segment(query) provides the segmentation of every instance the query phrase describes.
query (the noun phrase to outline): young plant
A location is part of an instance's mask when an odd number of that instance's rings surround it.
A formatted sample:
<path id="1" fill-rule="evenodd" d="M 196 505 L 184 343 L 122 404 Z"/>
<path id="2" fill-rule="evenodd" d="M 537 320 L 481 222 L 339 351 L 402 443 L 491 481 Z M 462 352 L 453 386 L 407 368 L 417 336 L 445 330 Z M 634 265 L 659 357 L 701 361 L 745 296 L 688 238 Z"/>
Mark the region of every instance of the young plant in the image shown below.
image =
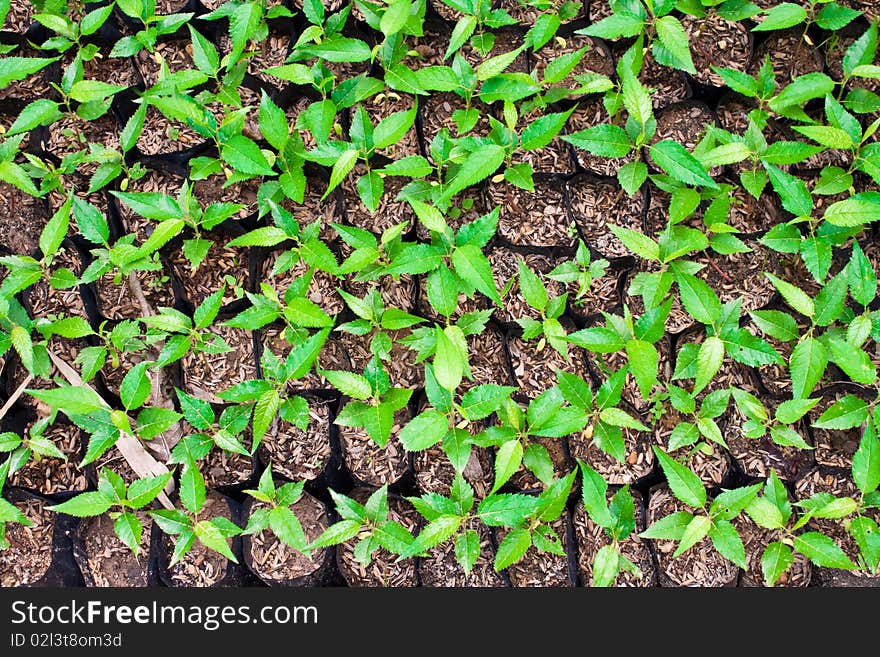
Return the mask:
<path id="1" fill-rule="evenodd" d="M 671 13 L 678 3 L 674 0 L 609 0 L 613 14 L 578 32 L 591 36 L 609 39 L 640 37 L 644 39 L 651 51 L 655 60 L 662 65 L 695 74 L 695 70 L 689 47 L 687 33 L 679 20 Z"/>
<path id="2" fill-rule="evenodd" d="M 594 280 L 598 279 L 604 276 L 610 263 L 605 259 L 592 260 L 592 256 L 589 249 L 582 240 L 578 240 L 578 247 L 574 259 L 562 262 L 545 275 L 548 279 L 568 285 L 573 283 L 577 283 L 577 291 L 571 301 L 573 305 L 582 306 Z"/>
<path id="3" fill-rule="evenodd" d="M 492 492 L 498 491 L 523 465 L 545 485 L 551 485 L 555 477 L 555 469 L 547 448 L 530 440 L 530 436 L 560 438 L 583 431 L 589 420 L 585 409 L 566 402 L 559 387 L 553 387 L 532 400 L 524 413 L 520 404 L 506 396 L 501 401 L 496 410 L 499 424 L 491 426 L 470 440 L 476 445 L 497 448 L 494 461 L 495 474 Z M 469 391 L 462 403 L 468 403 Z"/>
<path id="4" fill-rule="evenodd" d="M 114 531 L 121 542 L 129 548 L 136 555 L 140 554 L 143 531 L 143 525 L 135 512 L 148 506 L 167 486 L 171 477 L 171 473 L 148 478 L 139 478 L 127 486 L 120 475 L 105 466 L 99 473 L 98 490 L 81 493 L 62 503 L 47 507 L 53 511 L 76 517 L 90 517 L 99 516 L 109 511 L 109 517 L 114 520 Z M 148 513 L 161 513 L 157 511 Z"/>
<path id="5" fill-rule="evenodd" d="M 602 528 L 610 539 L 610 543 L 601 547 L 594 556 L 592 565 L 593 573 L 592 585 L 598 587 L 608 587 L 614 585 L 620 572 L 628 572 L 641 579 L 643 573 L 634 563 L 622 554 L 620 544 L 631 536 L 636 527 L 635 516 L 635 505 L 628 486 L 621 487 L 612 497 L 609 504 L 607 497 L 607 484 L 601 475 L 584 462 L 579 461 L 582 479 L 582 496 L 584 507 L 591 520 Z"/>
<path id="6" fill-rule="evenodd" d="M 795 551 L 804 556 L 817 566 L 847 570 L 861 569 L 875 574 L 880 564 L 880 544 L 877 540 L 877 523 L 871 516 L 872 510 L 877 508 L 876 486 L 880 479 L 880 469 L 875 465 L 879 446 L 874 431 L 866 432 L 853 463 L 853 475 L 859 489 L 860 499 L 849 497 L 838 497 L 820 492 L 795 504 L 802 512 L 796 514 L 785 487 L 773 470 L 763 486 L 763 494 L 751 500 L 744 512 L 758 525 L 775 533 L 775 539 L 768 544 L 761 555 L 761 566 L 766 586 L 773 586 L 793 564 Z M 833 539 L 819 531 L 803 531 L 813 518 L 841 520 L 859 548 L 859 564 L 854 563 Z"/>
<path id="7" fill-rule="evenodd" d="M 676 498 L 694 511 L 678 511 L 658 520 L 639 535 L 644 538 L 679 541 L 673 556 L 678 557 L 708 536 L 716 550 L 724 557 L 743 569 L 747 567 L 745 548 L 735 527 L 731 521 L 741 514 L 758 495 L 761 485 L 755 484 L 722 492 L 707 506 L 707 493 L 698 476 L 655 445 L 654 451 L 668 482 L 671 492 Z"/>
<path id="8" fill-rule="evenodd" d="M 389 518 L 388 487 L 385 485 L 373 492 L 364 504 L 331 489 L 330 493 L 340 520 L 332 525 L 320 536 L 307 546 L 309 550 L 323 548 L 342 543 L 357 538 L 354 548 L 355 559 L 364 567 L 369 566 L 377 550 L 384 549 L 395 555 L 405 554 L 411 549 L 414 539 L 410 531 L 398 522 Z"/>
<path id="9" fill-rule="evenodd" d="M 325 377 L 341 393 L 351 398 L 334 420 L 337 425 L 355 428 L 362 428 L 377 445 L 384 448 L 390 438 L 394 425 L 394 414 L 406 406 L 413 392 L 411 389 L 392 387 L 388 376 L 381 364 L 380 358 L 374 354 L 362 374 L 340 370 L 319 370 L 319 374 Z"/>
<path id="10" fill-rule="evenodd" d="M 523 330 L 522 338 L 527 341 L 541 336 L 537 346 L 539 352 L 547 342 L 563 356 L 568 359 L 568 346 L 567 333 L 558 319 L 565 311 L 568 296 L 567 293 L 550 299 L 546 287 L 539 276 L 526 265 L 524 260 L 518 259 L 518 274 L 519 288 L 528 305 L 540 314 L 541 319 L 537 320 L 529 317 L 517 318 L 517 322 Z"/>
<path id="11" fill-rule="evenodd" d="M 281 542 L 309 557 L 311 549 L 301 523 L 291 508 L 303 495 L 305 482 L 289 482 L 280 486 L 276 486 L 270 464 L 264 471 L 259 480 L 257 489 L 247 489 L 243 492 L 266 506 L 254 509 L 248 519 L 247 525 L 242 534 L 255 536 L 268 528 Z"/>
<path id="12" fill-rule="evenodd" d="M 134 35 L 122 37 L 114 46 L 110 53 L 110 57 L 131 57 L 143 49 L 152 53 L 156 44 L 161 36 L 173 34 L 194 17 L 194 13 L 178 13 L 165 16 L 156 16 L 155 0 L 117 0 L 116 4 L 122 13 L 141 24 L 143 28 L 138 30 Z"/>

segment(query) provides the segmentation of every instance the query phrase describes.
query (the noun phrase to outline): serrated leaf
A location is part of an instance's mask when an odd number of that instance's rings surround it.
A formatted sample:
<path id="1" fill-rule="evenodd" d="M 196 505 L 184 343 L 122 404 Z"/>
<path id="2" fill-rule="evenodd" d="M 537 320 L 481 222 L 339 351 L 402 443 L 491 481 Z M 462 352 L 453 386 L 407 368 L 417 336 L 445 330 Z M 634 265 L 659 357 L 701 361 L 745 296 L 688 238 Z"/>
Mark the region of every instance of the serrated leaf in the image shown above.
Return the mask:
<path id="1" fill-rule="evenodd" d="M 648 149 L 651 157 L 660 168 L 676 180 L 689 185 L 703 186 L 713 189 L 718 189 L 717 185 L 700 162 L 679 143 L 671 139 L 664 139 L 652 145 Z"/>
<path id="2" fill-rule="evenodd" d="M 810 559 L 814 564 L 824 567 L 851 570 L 857 568 L 839 546 L 829 537 L 818 532 L 812 531 L 794 537 L 794 549 Z"/>
<path id="3" fill-rule="evenodd" d="M 769 543 L 762 554 L 761 561 L 761 566 L 765 584 L 772 587 L 794 562 L 794 557 L 791 548 L 779 541 L 774 541 Z"/>
<path id="4" fill-rule="evenodd" d="M 494 566 L 496 571 L 502 570 L 519 561 L 526 553 L 531 545 L 531 535 L 527 529 L 514 529 L 507 534 L 500 544 L 497 551 Z"/>
<path id="5" fill-rule="evenodd" d="M 400 432 L 399 439 L 407 451 L 421 451 L 429 448 L 441 441 L 449 429 L 449 420 L 445 415 L 434 409 L 428 409 L 410 420 Z"/>
<path id="6" fill-rule="evenodd" d="M 689 469 L 671 457 L 658 446 L 654 446 L 653 449 L 666 477 L 671 491 L 679 500 L 692 507 L 701 508 L 706 504 L 706 492 L 700 479 Z"/>
<path id="7" fill-rule="evenodd" d="M 853 480 L 863 494 L 869 494 L 876 490 L 880 484 L 880 443 L 872 426 L 870 424 L 863 434 L 859 447 L 853 456 L 852 465 Z"/>

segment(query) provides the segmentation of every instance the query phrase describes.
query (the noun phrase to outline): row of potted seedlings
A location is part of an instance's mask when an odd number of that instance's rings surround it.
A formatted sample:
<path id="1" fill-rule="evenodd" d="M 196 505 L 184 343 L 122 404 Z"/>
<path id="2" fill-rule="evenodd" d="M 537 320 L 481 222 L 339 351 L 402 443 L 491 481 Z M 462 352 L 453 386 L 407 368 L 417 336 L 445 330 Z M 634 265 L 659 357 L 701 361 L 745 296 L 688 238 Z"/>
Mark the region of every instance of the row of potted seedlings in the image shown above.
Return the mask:
<path id="1" fill-rule="evenodd" d="M 531 550 L 523 560 L 498 574 L 492 567 L 493 554 L 505 531 L 494 531 L 477 523 L 482 555 L 467 578 L 457 565 L 450 545 L 431 552 L 430 557 L 397 561 L 395 556 L 380 548 L 368 567 L 358 561 L 354 549 L 356 538 L 334 547 L 316 549 L 308 557 L 286 545 L 266 531 L 228 541 L 240 564 L 228 561 L 224 556 L 197 544 L 175 567 L 168 566 L 174 543 L 143 515 L 145 531 L 139 556 L 120 545 L 107 516 L 78 520 L 43 509 L 53 499 L 13 488 L 9 498 L 33 523 L 32 527 L 11 526 L 7 537 L 12 546 L 0 555 L 0 572 L 4 586 L 38 585 L 137 586 L 226 586 L 253 583 L 274 586 L 342 584 L 352 586 L 560 586 L 589 585 L 592 580 L 593 555 L 611 540 L 585 511 L 582 501 L 575 498 L 554 526 L 565 548 L 565 555 L 543 555 Z M 748 568 L 742 571 L 720 555 L 706 538 L 680 559 L 671 557 L 676 545 L 671 541 L 641 538 L 637 535 L 658 519 L 687 509 L 663 483 L 633 490 L 636 531 L 619 545 L 620 552 L 640 567 L 642 578 L 624 572 L 618 584 L 625 586 L 760 586 L 763 580 L 759 555 L 775 536 L 745 516 L 734 521 L 746 547 Z M 800 556 L 779 583 L 784 586 L 830 585 L 869 585 L 877 579 L 861 573 L 812 566 Z M 800 501 L 820 492 L 841 495 L 855 495 L 855 486 L 843 469 L 814 467 L 790 486 L 791 499 Z M 292 506 L 308 540 L 316 540 L 335 518 L 332 507 L 317 493 L 304 492 Z M 216 491 L 209 491 L 203 511 L 213 517 L 221 516 L 242 524 L 263 504 L 248 498 L 242 502 Z M 420 516 L 397 494 L 390 493 L 387 515 L 413 533 L 419 528 Z M 859 551 L 852 538 L 831 520 L 813 519 L 807 528 L 823 531 L 836 540 L 852 559 Z M 349 490 L 348 497 L 363 503 L 376 489 L 359 487 Z M 473 470 L 468 473 L 479 486 L 480 480 Z M 608 490 L 609 500 L 617 490 Z"/>

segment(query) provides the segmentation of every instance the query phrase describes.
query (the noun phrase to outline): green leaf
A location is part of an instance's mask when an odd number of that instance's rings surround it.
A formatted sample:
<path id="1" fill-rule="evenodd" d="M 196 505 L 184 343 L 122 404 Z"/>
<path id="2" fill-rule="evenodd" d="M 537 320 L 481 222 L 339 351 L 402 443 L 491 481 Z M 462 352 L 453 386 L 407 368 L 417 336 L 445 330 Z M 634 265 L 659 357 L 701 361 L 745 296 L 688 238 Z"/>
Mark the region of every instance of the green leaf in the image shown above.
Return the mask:
<path id="1" fill-rule="evenodd" d="M 502 74 L 518 56 L 522 53 L 525 47 L 521 46 L 511 51 L 485 59 L 478 65 L 475 71 L 478 80 L 482 82 Z"/>
<path id="2" fill-rule="evenodd" d="M 801 250 L 802 236 L 795 226 L 787 224 L 777 224 L 758 240 L 760 243 L 776 251 L 786 253 L 797 253 Z"/>
<path id="3" fill-rule="evenodd" d="M 614 526 L 615 522 L 609 511 L 606 496 L 608 486 L 603 477 L 585 462 L 579 461 L 582 477 L 582 498 L 585 509 L 593 521 L 601 527 L 610 528 Z"/>
<path id="4" fill-rule="evenodd" d="M 867 420 L 869 412 L 865 401 L 853 395 L 846 395 L 827 409 L 812 426 L 822 429 L 831 429 L 836 430 L 847 429 L 859 426 Z"/>
<path id="5" fill-rule="evenodd" d="M 721 315 L 721 303 L 714 291 L 705 281 L 693 275 L 677 271 L 676 276 L 682 303 L 689 314 L 696 320 L 707 325 L 713 325 Z"/>
<path id="6" fill-rule="evenodd" d="M 679 511 L 666 516 L 655 522 L 638 536 L 644 538 L 666 540 L 680 540 L 685 530 L 692 521 L 694 517 L 691 513 L 684 511 Z"/>
<path id="7" fill-rule="evenodd" d="M 794 537 L 794 549 L 810 559 L 814 564 L 823 567 L 851 570 L 857 568 L 839 546 L 829 537 L 818 532 L 808 532 Z"/>
<path id="8" fill-rule="evenodd" d="M 843 73 L 848 76 L 852 75 L 855 68 L 861 65 L 869 65 L 873 63 L 877 51 L 878 43 L 878 33 L 877 24 L 872 21 L 866 31 L 857 39 L 851 44 L 845 53 L 842 62 Z"/>
<path id="9" fill-rule="evenodd" d="M 694 388 L 695 393 L 705 388 L 715 375 L 720 369 L 723 362 L 725 350 L 723 341 L 716 336 L 708 336 L 700 347 L 697 357 L 697 371 L 695 379 Z"/>
<path id="10" fill-rule="evenodd" d="M 513 527 L 518 525 L 540 508 L 540 499 L 531 496 L 520 494 L 499 494 L 495 493 L 488 496 L 481 501 L 477 510 L 477 515 L 487 526 L 500 526 Z"/>
<path id="11" fill-rule="evenodd" d="M 72 316 L 57 320 L 43 326 L 40 326 L 40 330 L 45 334 L 58 335 L 65 338 L 79 338 L 94 334 L 88 323 L 84 318 L 77 316 Z"/>
<path id="12" fill-rule="evenodd" d="M 625 157 L 633 149 L 629 138 L 624 130 L 618 126 L 611 124 L 601 124 L 568 135 L 564 135 L 560 138 L 576 147 L 602 157 L 616 158 Z"/>
<path id="13" fill-rule="evenodd" d="M 825 344 L 830 348 L 830 357 L 853 381 L 867 385 L 873 385 L 877 376 L 876 367 L 868 356 L 863 350 L 855 348 L 846 341 L 836 337 L 830 337 Z"/>
<path id="14" fill-rule="evenodd" d="M 455 537 L 455 551 L 456 559 L 465 571 L 466 575 L 470 574 L 478 559 L 480 554 L 480 542 L 478 533 L 474 529 L 469 529 Z"/>
<path id="15" fill-rule="evenodd" d="M 593 398 L 592 391 L 587 382 L 579 376 L 562 370 L 557 370 L 556 373 L 560 390 L 562 392 L 564 399 L 572 405 L 585 411 L 590 411 L 592 408 L 592 402 Z"/>
<path id="16" fill-rule="evenodd" d="M 676 558 L 701 541 L 709 532 L 712 527 L 712 521 L 708 516 L 700 515 L 695 515 L 685 528 L 681 535 L 680 542 L 673 554 L 673 558 Z"/>
<path id="17" fill-rule="evenodd" d="M 379 122 L 375 127 L 374 136 L 374 148 L 379 149 L 386 148 L 400 141 L 406 133 L 412 126 L 416 116 L 417 110 L 415 106 L 412 109 L 393 113 Z"/>
<path id="18" fill-rule="evenodd" d="M 193 61 L 198 69 L 207 75 L 212 76 L 219 70 L 220 63 L 218 53 L 216 47 L 196 30 L 189 23 L 187 26 L 190 33 L 193 49 Z"/>
<path id="19" fill-rule="evenodd" d="M 812 391 L 824 373 L 828 358 L 826 349 L 818 339 L 808 337 L 799 342 L 793 349 L 789 364 L 792 381 L 792 391 L 795 398 L 807 397 Z"/>
<path id="20" fill-rule="evenodd" d="M 444 515 L 432 521 L 424 527 L 408 552 L 400 556 L 410 556 L 426 551 L 435 546 L 447 540 L 457 531 L 461 524 L 462 518 L 451 515 Z"/>
<path id="21" fill-rule="evenodd" d="M 261 175 L 270 176 L 274 174 L 273 170 L 257 144 L 243 135 L 233 135 L 222 144 L 220 152 L 222 158 L 238 172 L 248 175 Z"/>
<path id="22" fill-rule="evenodd" d="M 651 157 L 657 165 L 673 178 L 688 185 L 703 186 L 716 190 L 718 186 L 708 174 L 701 163 L 679 143 L 671 139 L 665 139 L 652 145 L 648 149 Z"/>
<path id="23" fill-rule="evenodd" d="M 406 450 L 411 452 L 425 450 L 440 442 L 449 429 L 449 420 L 445 415 L 434 409 L 428 409 L 415 417 L 406 424 L 400 432 L 399 439 Z"/>
<path id="24" fill-rule="evenodd" d="M 189 395 L 179 389 L 175 389 L 177 394 L 181 409 L 187 421 L 197 430 L 206 430 L 214 424 L 214 412 L 208 402 Z"/>
<path id="25" fill-rule="evenodd" d="M 371 397 L 373 393 L 372 388 L 368 380 L 362 375 L 351 372 L 340 370 L 321 370 L 320 374 L 328 380 L 334 388 L 338 390 L 343 394 L 356 399 L 365 400 Z"/>
<path id="26" fill-rule="evenodd" d="M 768 497 L 759 497 L 754 500 L 747 506 L 745 510 L 749 517 L 757 524 L 762 527 L 769 529 L 778 529 L 784 526 L 785 520 L 781 511 Z"/>
<path id="27" fill-rule="evenodd" d="M 618 169 L 617 174 L 618 181 L 626 193 L 631 196 L 635 194 L 646 180 L 648 172 L 647 165 L 638 159 L 625 164 Z"/>
<path id="28" fill-rule="evenodd" d="M 497 304 L 501 305 L 501 299 L 496 287 L 489 261 L 476 244 L 463 244 L 455 249 L 452 254 L 452 263 L 457 274 L 468 283 Z"/>
<path id="29" fill-rule="evenodd" d="M 447 59 L 453 54 L 458 51 L 465 42 L 470 38 L 477 26 L 477 18 L 472 15 L 464 15 L 457 23 L 451 34 L 449 44 L 443 58 Z"/>
<path id="30" fill-rule="evenodd" d="M 494 493 L 505 484 L 516 471 L 520 468 L 523 458 L 523 448 L 519 440 L 509 440 L 501 445 L 495 455 L 495 476 L 493 486 L 490 492 Z"/>
<path id="31" fill-rule="evenodd" d="M 779 197 L 784 209 L 796 216 L 807 216 L 811 215 L 813 207 L 812 199 L 804 181 L 782 170 L 777 166 L 765 163 L 765 165 L 771 184 Z"/>
<path id="32" fill-rule="evenodd" d="M 280 397 L 278 391 L 274 390 L 268 390 L 261 394 L 254 405 L 252 427 L 254 448 L 259 444 L 268 429 L 276 416 L 280 406 Z"/>
<path id="33" fill-rule="evenodd" d="M 849 532 L 856 542 L 860 550 L 866 566 L 866 570 L 872 573 L 876 574 L 880 563 L 880 528 L 874 520 L 863 516 L 859 516 L 850 520 L 849 525 Z"/>
<path id="34" fill-rule="evenodd" d="M 873 426 L 869 424 L 862 437 L 859 447 L 853 456 L 852 465 L 852 472 L 853 480 L 863 494 L 869 494 L 876 490 L 880 484 L 880 444 Z"/>
<path id="35" fill-rule="evenodd" d="M 383 14 L 380 23 L 380 29 L 384 35 L 389 36 L 401 31 L 410 19 L 410 14 L 412 6 L 412 0 L 395 0 L 394 2 L 390 2 L 388 7 Z"/>
<path id="36" fill-rule="evenodd" d="M 102 493 L 98 491 L 82 493 L 62 503 L 47 507 L 51 511 L 77 517 L 89 517 L 101 515 L 111 508 L 113 502 Z"/>
<path id="37" fill-rule="evenodd" d="M 40 194 L 33 182 L 23 167 L 11 161 L 0 161 L 0 179 L 11 184 L 20 190 L 32 196 L 39 196 Z"/>
<path id="38" fill-rule="evenodd" d="M 213 521 L 200 521 L 195 525 L 194 530 L 196 536 L 201 543 L 206 547 L 221 554 L 234 563 L 239 563 L 229 546 L 227 536 L 215 525 Z"/>
<path id="39" fill-rule="evenodd" d="M 534 191 L 534 182 L 533 177 L 534 171 L 531 164 L 527 162 L 522 162 L 513 166 L 509 166 L 505 169 L 504 176 L 506 181 L 522 189 L 529 191 Z"/>
<path id="40" fill-rule="evenodd" d="M 851 197 L 831 204 L 826 208 L 823 219 L 833 225 L 843 227 L 851 227 L 860 226 L 874 221 L 880 208 L 880 204 L 871 199 L 856 197 Z"/>
<path id="41" fill-rule="evenodd" d="M 648 431 L 648 427 L 643 424 L 621 409 L 614 407 L 603 408 L 600 414 L 600 419 L 604 422 L 612 426 L 618 427 L 635 429 L 641 431 Z"/>
<path id="42" fill-rule="evenodd" d="M 804 315 L 812 318 L 815 312 L 813 300 L 804 292 L 799 288 L 783 280 L 766 271 L 765 275 L 779 292 L 791 308 Z"/>
<path id="43" fill-rule="evenodd" d="M 833 126 L 813 125 L 808 125 L 804 126 L 794 126 L 794 130 L 823 146 L 829 149 L 842 149 L 844 150 L 852 148 L 854 144 L 852 139 L 847 132 L 842 129 Z"/>
<path id="44" fill-rule="evenodd" d="M 323 201 L 345 178 L 354 167 L 358 158 L 358 151 L 354 149 L 349 149 L 340 154 L 333 165 L 330 178 L 329 184 L 322 198 Z"/>
<path id="45" fill-rule="evenodd" d="M 106 220 L 101 212 L 93 205 L 77 196 L 73 196 L 73 205 L 72 205 L 75 221 L 80 232 L 85 239 L 96 244 L 107 244 L 109 237 L 109 227 Z M 133 208 L 137 211 L 140 212 L 137 208 Z"/>
<path id="46" fill-rule="evenodd" d="M 773 541 L 766 546 L 761 558 L 761 566 L 765 584 L 772 587 L 794 562 L 794 557 L 790 547 L 779 541 Z"/>
<path id="47" fill-rule="evenodd" d="M 654 240 L 640 232 L 608 223 L 608 227 L 623 244 L 635 254 L 647 260 L 659 260 L 659 246 Z"/>
<path id="48" fill-rule="evenodd" d="M 630 371 L 635 379 L 643 399 L 650 398 L 652 388 L 657 381 L 657 376 L 659 361 L 659 355 L 655 347 L 650 343 L 643 340 L 629 340 L 626 344 L 626 350 L 630 366 Z"/>
<path id="49" fill-rule="evenodd" d="M 522 134 L 521 148 L 528 151 L 546 147 L 562 129 L 574 109 L 573 108 L 566 112 L 559 112 L 547 114 L 531 122 Z"/>
<path id="50" fill-rule="evenodd" d="M 313 44 L 306 47 L 300 47 L 299 52 L 311 57 L 319 57 L 325 61 L 335 63 L 358 62 L 369 60 L 372 52 L 368 44 L 361 40 L 347 37 L 337 34 L 326 39 L 320 44 Z"/>
<path id="51" fill-rule="evenodd" d="M 307 539 L 301 524 L 299 520 L 290 508 L 286 506 L 277 506 L 270 511 L 269 516 L 270 527 L 273 532 L 282 542 L 296 550 L 302 551 L 306 549 Z"/>
<path id="52" fill-rule="evenodd" d="M 548 300 L 548 296 L 546 288 L 540 279 L 525 263 L 521 258 L 518 261 L 518 271 L 520 291 L 528 304 L 538 312 L 543 313 L 547 306 Z"/>
<path id="53" fill-rule="evenodd" d="M 762 22 L 753 28 L 754 32 L 763 31 L 771 31 L 785 29 L 803 23 L 807 17 L 806 9 L 801 5 L 790 2 L 784 2 L 773 7 L 767 11 Z"/>
<path id="54" fill-rule="evenodd" d="M 511 393 L 516 391 L 516 387 L 504 386 L 493 384 L 484 384 L 468 390 L 462 397 L 459 411 L 463 418 L 472 421 L 484 419 L 500 408 L 503 401 L 509 397 Z"/>
<path id="55" fill-rule="evenodd" d="M 531 545 L 531 535 L 527 529 L 513 529 L 502 541 L 498 547 L 494 564 L 495 570 L 500 571 L 519 561 L 526 553 Z"/>
<path id="56" fill-rule="evenodd" d="M 125 89 L 123 86 L 110 84 L 99 80 L 80 80 L 73 85 L 69 92 L 70 98 L 81 103 L 87 103 L 96 101 L 100 101 Z"/>
<path id="57" fill-rule="evenodd" d="M 771 337 L 775 338 L 784 342 L 790 342 L 798 339 L 800 333 L 795 320 L 789 315 L 781 311 L 773 310 L 761 310 L 748 313 L 752 318 L 756 326 L 763 332 Z"/>
<path id="58" fill-rule="evenodd" d="M 670 451 L 675 451 L 683 447 L 691 445 L 699 441 L 700 433 L 696 425 L 689 422 L 681 422 L 674 427 L 670 435 L 668 447 Z"/>
<path id="59" fill-rule="evenodd" d="M 814 98 L 819 98 L 833 92 L 835 85 L 834 81 L 824 73 L 815 72 L 796 77 L 775 97 L 770 100 L 769 105 L 771 110 L 778 113 L 784 113 L 786 108 L 802 106 L 805 102 Z"/>
<path id="60" fill-rule="evenodd" d="M 132 508 L 139 509 L 145 506 L 151 502 L 164 490 L 171 478 L 173 473 L 169 472 L 158 476 L 139 479 L 131 483 L 128 489 L 127 498 L 129 504 Z"/>
<path id="61" fill-rule="evenodd" d="M 644 24 L 643 19 L 629 13 L 618 13 L 616 12 L 584 28 L 584 33 L 593 36 L 609 39 L 616 39 L 620 37 L 632 37 L 637 36 L 642 32 Z"/>
<path id="62" fill-rule="evenodd" d="M 610 545 L 603 545 L 596 553 L 593 559 L 593 577 L 592 586 L 597 587 L 609 587 L 613 585 L 620 571 L 620 562 L 623 557 L 618 553 L 614 546 Z"/>
<path id="63" fill-rule="evenodd" d="M 153 364 L 151 361 L 144 361 L 137 364 L 128 371 L 124 377 L 120 385 L 120 397 L 126 410 L 130 410 L 139 407 L 146 401 L 150 394 L 151 390 L 151 382 L 147 374 L 147 368 Z"/>
<path id="64" fill-rule="evenodd" d="M 260 131 L 270 145 L 279 150 L 283 149 L 289 138 L 289 128 L 287 119 L 283 110 L 273 102 L 264 89 L 259 109 L 259 123 Z"/>
<path id="65" fill-rule="evenodd" d="M 730 87 L 732 90 L 745 96 L 755 98 L 758 94 L 758 87 L 757 82 L 753 77 L 742 71 L 724 67 L 712 66 L 711 69 L 723 79 L 726 85 Z"/>
<path id="66" fill-rule="evenodd" d="M 820 399 L 807 399 L 795 398 L 795 399 L 784 401 L 777 407 L 775 416 L 778 421 L 784 424 L 792 424 L 798 420 L 817 404 L 819 403 Z"/>
<path id="67" fill-rule="evenodd" d="M 145 441 L 153 438 L 166 431 L 183 416 L 172 409 L 160 407 L 149 407 L 143 409 L 138 415 L 135 431 L 138 436 Z"/>
<path id="68" fill-rule="evenodd" d="M 6 136 L 12 136 L 30 131 L 39 126 L 50 125 L 62 117 L 58 103 L 50 99 L 42 98 L 33 101 L 24 107 L 12 125 L 6 132 Z"/>
<path id="69" fill-rule="evenodd" d="M 122 542 L 124 544 L 132 550 L 135 555 L 138 555 L 140 551 L 140 544 L 143 532 L 143 527 L 139 519 L 135 514 L 128 512 L 124 512 L 114 521 L 114 531 Z"/>
<path id="70" fill-rule="evenodd" d="M 463 335 L 459 336 L 462 332 L 455 326 L 449 326 L 443 330 L 435 330 L 437 340 L 434 363 L 434 374 L 439 384 L 445 389 L 454 392 L 461 382 L 467 362 L 466 351 L 463 355 L 459 345 L 463 339 Z"/>
<path id="71" fill-rule="evenodd" d="M 0 61 L 0 88 L 6 88 L 11 82 L 22 80 L 45 67 L 59 58 L 51 58 L 5 56 Z"/>
<path id="72" fill-rule="evenodd" d="M 319 537 L 308 546 L 310 550 L 341 544 L 356 536 L 360 531 L 363 524 L 360 520 L 346 519 L 335 523 L 327 528 Z"/>
<path id="73" fill-rule="evenodd" d="M 740 162 L 750 157 L 752 151 L 745 143 L 739 142 L 731 142 L 726 144 L 722 144 L 698 156 L 699 161 L 708 169 Z"/>
<path id="74" fill-rule="evenodd" d="M 69 415 L 88 415 L 106 408 L 103 400 L 89 386 L 73 386 L 65 385 L 54 389 L 44 390 L 25 390 L 28 394 L 48 404 L 51 408 L 60 410 Z"/>
<path id="75" fill-rule="evenodd" d="M 709 536 L 716 550 L 723 556 L 741 568 L 745 569 L 748 567 L 745 550 L 743 543 L 733 524 L 726 520 L 717 520 L 712 528 L 709 532 Z"/>
<path id="76" fill-rule="evenodd" d="M 494 173 L 503 163 L 505 159 L 505 150 L 500 146 L 493 144 L 487 144 L 470 153 L 444 188 L 439 200 L 443 203 L 448 203 L 452 197 L 466 188 L 476 184 Z"/>
<path id="77" fill-rule="evenodd" d="M 866 306 L 874 300 L 877 290 L 877 276 L 872 264 L 854 239 L 851 257 L 846 267 L 846 276 L 853 299 L 862 305 Z"/>
<path id="78" fill-rule="evenodd" d="M 700 479 L 689 469 L 671 457 L 659 447 L 655 445 L 653 449 L 662 468 L 672 492 L 679 500 L 692 507 L 701 508 L 706 504 L 706 492 Z"/>
<path id="79" fill-rule="evenodd" d="M 667 15 L 657 20 L 654 24 L 660 42 L 666 49 L 676 63 L 676 68 L 683 70 L 692 74 L 696 74 L 696 72 L 688 45 L 688 35 L 679 20 L 671 15 Z"/>
<path id="80" fill-rule="evenodd" d="M 191 461 L 183 467 L 180 476 L 180 488 L 179 492 L 180 500 L 186 509 L 193 513 L 198 513 L 204 505 L 206 500 L 206 493 L 205 482 L 197 464 Z"/>

